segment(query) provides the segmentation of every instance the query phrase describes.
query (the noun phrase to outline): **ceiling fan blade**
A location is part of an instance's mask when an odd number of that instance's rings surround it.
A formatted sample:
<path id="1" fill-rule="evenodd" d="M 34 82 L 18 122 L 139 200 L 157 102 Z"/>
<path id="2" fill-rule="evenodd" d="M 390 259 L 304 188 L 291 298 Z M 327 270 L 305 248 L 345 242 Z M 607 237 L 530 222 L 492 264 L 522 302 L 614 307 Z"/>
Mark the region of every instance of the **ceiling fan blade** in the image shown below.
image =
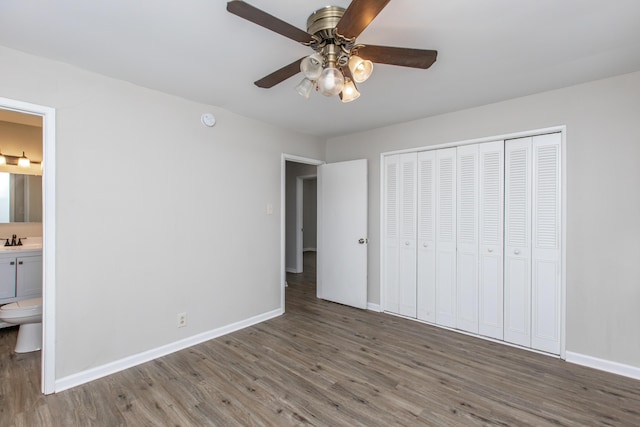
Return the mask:
<path id="1" fill-rule="evenodd" d="M 336 26 L 337 33 L 347 38 L 357 38 L 361 33 L 382 10 L 390 0 L 353 0 Z"/>
<path id="2" fill-rule="evenodd" d="M 357 49 L 357 55 L 364 59 L 368 59 L 375 63 L 379 63 L 393 65 L 425 69 L 429 68 L 436 60 L 437 56 L 437 51 L 433 50 L 428 50 L 370 45 L 365 45 Z"/>
<path id="3" fill-rule="evenodd" d="M 300 72 L 300 64 L 304 57 L 295 61 L 290 64 L 285 66 L 253 83 L 257 86 L 261 88 L 270 88 L 291 77 Z"/>
<path id="4" fill-rule="evenodd" d="M 312 41 L 312 36 L 306 32 L 259 9 L 241 0 L 235 0 L 227 2 L 227 10 L 231 13 L 284 36 L 301 43 L 308 43 Z"/>

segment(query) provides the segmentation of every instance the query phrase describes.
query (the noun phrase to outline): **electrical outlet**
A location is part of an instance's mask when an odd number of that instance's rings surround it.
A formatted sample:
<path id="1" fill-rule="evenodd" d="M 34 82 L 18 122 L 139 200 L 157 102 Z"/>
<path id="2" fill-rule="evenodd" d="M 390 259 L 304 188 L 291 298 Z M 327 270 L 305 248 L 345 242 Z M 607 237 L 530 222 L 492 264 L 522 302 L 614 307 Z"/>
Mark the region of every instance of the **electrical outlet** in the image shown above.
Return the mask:
<path id="1" fill-rule="evenodd" d="M 183 313 L 178 313 L 177 318 L 177 324 L 178 328 L 183 327 L 185 327 L 187 324 L 187 313 L 185 312 Z"/>

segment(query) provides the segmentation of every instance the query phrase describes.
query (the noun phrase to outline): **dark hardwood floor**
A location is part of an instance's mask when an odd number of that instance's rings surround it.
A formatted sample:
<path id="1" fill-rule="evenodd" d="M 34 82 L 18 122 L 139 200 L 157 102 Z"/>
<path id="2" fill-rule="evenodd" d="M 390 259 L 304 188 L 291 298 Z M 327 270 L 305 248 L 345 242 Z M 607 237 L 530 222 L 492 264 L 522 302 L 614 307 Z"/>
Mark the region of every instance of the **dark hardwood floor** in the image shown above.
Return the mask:
<path id="1" fill-rule="evenodd" d="M 315 299 L 313 253 L 307 253 L 305 274 L 288 275 L 286 315 L 55 395 L 43 396 L 39 392 L 40 353 L 16 355 L 12 352 L 17 330 L 0 330 L 0 426 L 239 426 L 254 425 L 381 426 L 404 425 L 464 426 L 469 425 L 534 426 L 640 426 L 640 381 L 630 379 L 566 363 L 561 360 L 455 333 L 397 317 L 355 309 Z"/>

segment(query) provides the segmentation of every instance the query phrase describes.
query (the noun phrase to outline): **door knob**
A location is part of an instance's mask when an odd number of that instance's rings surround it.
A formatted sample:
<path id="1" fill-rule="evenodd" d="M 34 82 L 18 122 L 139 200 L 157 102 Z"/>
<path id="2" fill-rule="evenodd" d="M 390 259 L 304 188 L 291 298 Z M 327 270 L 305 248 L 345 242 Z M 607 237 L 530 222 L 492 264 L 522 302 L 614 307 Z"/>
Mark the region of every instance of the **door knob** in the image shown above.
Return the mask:
<path id="1" fill-rule="evenodd" d="M 488 251 L 490 253 L 494 252 L 493 251 L 493 249 L 489 248 Z"/>
<path id="2" fill-rule="evenodd" d="M 405 243 L 405 246 L 409 246 L 410 244 L 409 240 L 408 242 L 407 240 Z"/>
<path id="3" fill-rule="evenodd" d="M 360 238 L 358 241 L 359 244 L 364 244 L 368 242 L 368 239 Z"/>
<path id="4" fill-rule="evenodd" d="M 521 254 L 520 253 L 520 250 L 516 249 L 515 251 L 514 249 L 514 254 L 517 255 Z"/>
<path id="5" fill-rule="evenodd" d="M 423 247 L 426 248 L 428 247 L 428 243 L 424 242 L 426 243 L 423 243 Z"/>

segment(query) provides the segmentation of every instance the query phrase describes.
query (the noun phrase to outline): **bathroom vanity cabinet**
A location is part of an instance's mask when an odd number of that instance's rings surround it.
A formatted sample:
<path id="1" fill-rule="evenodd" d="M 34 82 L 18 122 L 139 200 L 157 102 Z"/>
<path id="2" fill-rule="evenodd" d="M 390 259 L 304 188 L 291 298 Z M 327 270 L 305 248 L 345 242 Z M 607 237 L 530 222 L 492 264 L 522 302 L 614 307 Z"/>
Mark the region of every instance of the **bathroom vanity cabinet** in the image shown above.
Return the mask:
<path id="1" fill-rule="evenodd" d="M 11 250 L 0 250 L 0 305 L 17 301 L 24 299 L 38 297 L 42 295 L 42 277 L 43 272 L 42 253 L 42 249 L 13 249 Z"/>

